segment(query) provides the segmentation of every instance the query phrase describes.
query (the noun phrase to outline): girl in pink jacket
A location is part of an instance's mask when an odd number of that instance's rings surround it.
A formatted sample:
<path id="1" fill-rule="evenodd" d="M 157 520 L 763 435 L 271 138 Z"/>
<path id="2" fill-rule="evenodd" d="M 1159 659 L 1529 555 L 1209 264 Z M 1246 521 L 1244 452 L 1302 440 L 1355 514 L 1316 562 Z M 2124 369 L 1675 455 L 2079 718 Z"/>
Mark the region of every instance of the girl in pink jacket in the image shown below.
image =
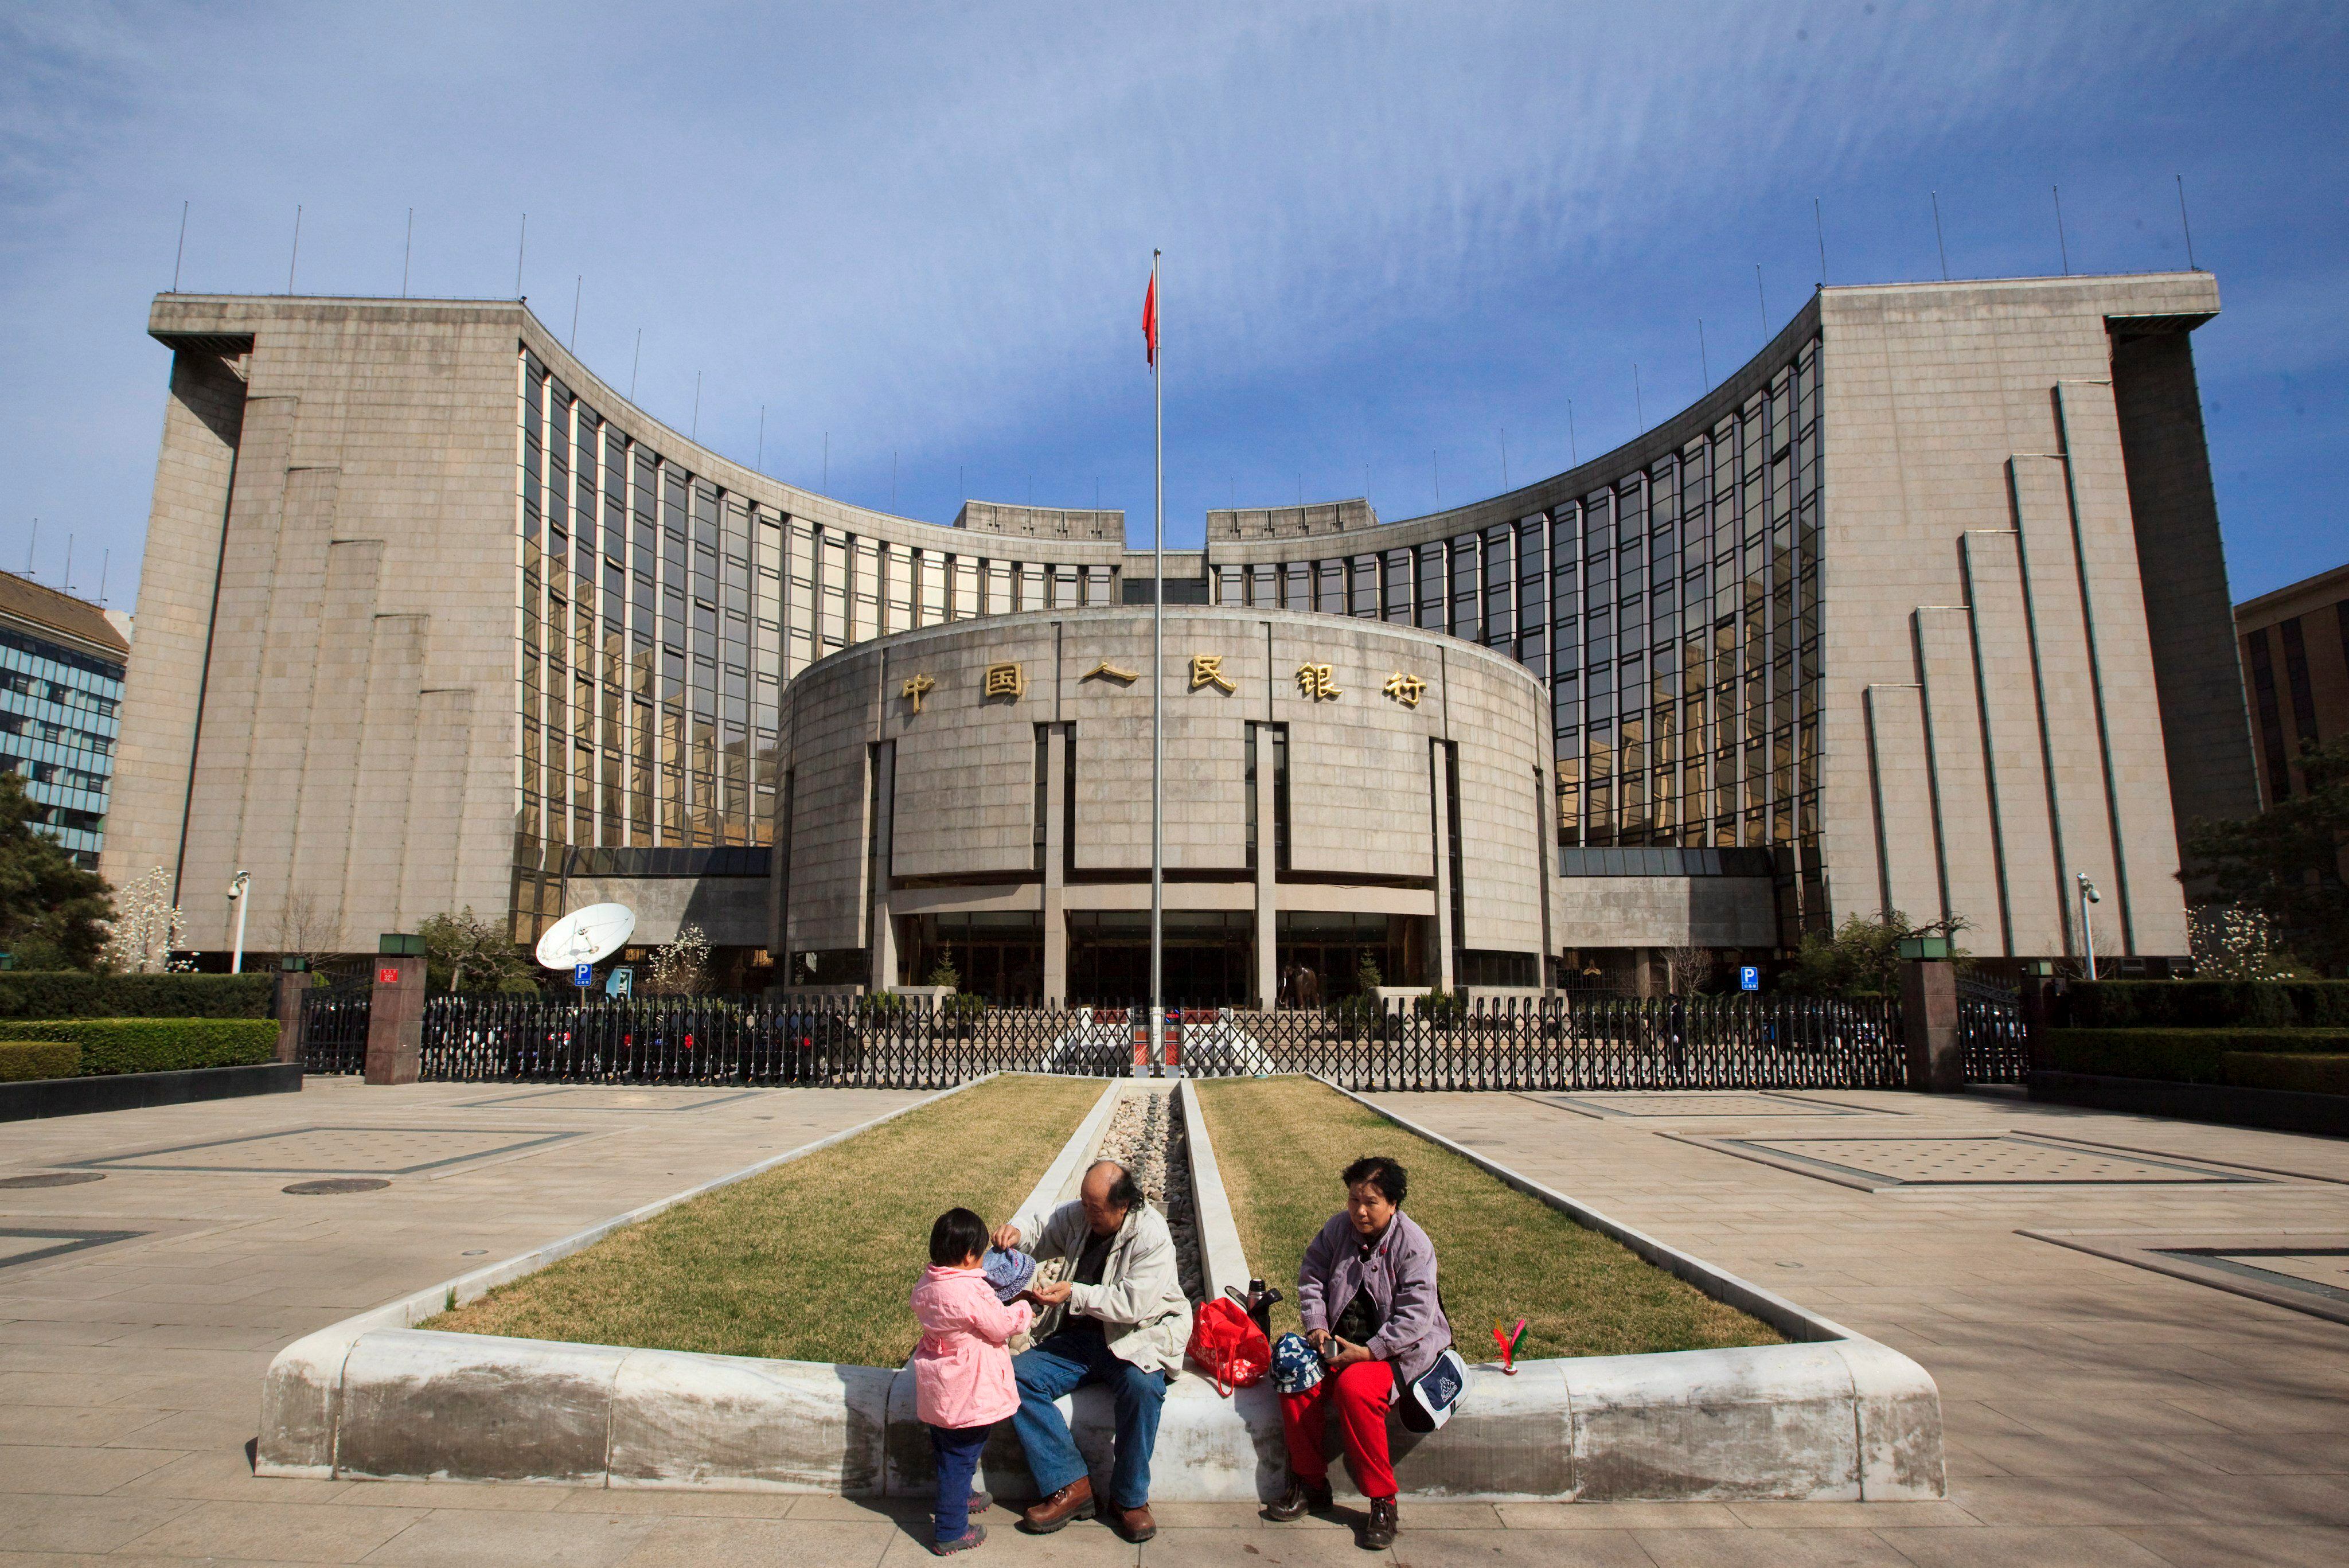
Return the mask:
<path id="1" fill-rule="evenodd" d="M 1019 1405 L 1008 1342 L 1030 1327 L 1032 1309 L 1025 1300 L 1005 1304 L 981 1272 L 989 1232 L 980 1215 L 958 1207 L 938 1217 L 929 1242 L 931 1264 L 914 1291 L 910 1303 L 923 1334 L 912 1361 L 919 1417 L 928 1426 L 937 1475 L 933 1552 L 941 1555 L 978 1547 L 986 1538 L 985 1527 L 968 1521 L 972 1480 L 981 1450 L 995 1423 L 1014 1414 Z"/>

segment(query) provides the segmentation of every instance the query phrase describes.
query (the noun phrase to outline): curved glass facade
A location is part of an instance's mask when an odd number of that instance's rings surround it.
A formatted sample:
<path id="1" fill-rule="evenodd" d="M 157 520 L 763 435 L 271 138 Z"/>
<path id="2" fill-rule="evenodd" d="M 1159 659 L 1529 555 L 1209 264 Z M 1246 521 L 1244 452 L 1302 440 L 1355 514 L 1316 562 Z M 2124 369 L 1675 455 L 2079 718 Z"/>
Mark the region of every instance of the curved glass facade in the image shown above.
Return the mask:
<path id="1" fill-rule="evenodd" d="M 1782 918 L 1825 909 L 1818 873 L 1820 650 L 1818 537 L 1821 472 L 1818 339 L 1813 335 L 1675 449 L 1515 521 L 1377 548 L 1378 532 L 1423 533 L 1413 522 L 1293 542 L 1312 558 L 1217 566 L 1217 598 L 1409 622 L 1506 650 L 1548 684 L 1553 711 L 1557 836 L 1567 874 L 1607 875 L 1613 861 L 1569 853 L 1583 848 L 1764 849 L 1781 885 Z M 1641 874 L 1717 874 L 1718 856 L 1641 857 Z"/>

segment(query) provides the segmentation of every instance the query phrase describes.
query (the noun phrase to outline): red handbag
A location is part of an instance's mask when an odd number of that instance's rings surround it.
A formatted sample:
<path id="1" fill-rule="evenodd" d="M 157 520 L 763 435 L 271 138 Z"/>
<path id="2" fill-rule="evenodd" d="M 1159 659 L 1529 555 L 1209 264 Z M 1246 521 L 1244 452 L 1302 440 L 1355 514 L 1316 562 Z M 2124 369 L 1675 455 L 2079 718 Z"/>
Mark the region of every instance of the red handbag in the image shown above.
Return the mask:
<path id="1" fill-rule="evenodd" d="M 1188 1359 L 1213 1380 L 1220 1397 L 1227 1397 L 1238 1387 L 1253 1386 L 1268 1375 L 1272 1354 L 1266 1334 L 1236 1302 L 1219 1296 L 1202 1303 L 1195 1312 L 1194 1328 L 1185 1352 Z"/>

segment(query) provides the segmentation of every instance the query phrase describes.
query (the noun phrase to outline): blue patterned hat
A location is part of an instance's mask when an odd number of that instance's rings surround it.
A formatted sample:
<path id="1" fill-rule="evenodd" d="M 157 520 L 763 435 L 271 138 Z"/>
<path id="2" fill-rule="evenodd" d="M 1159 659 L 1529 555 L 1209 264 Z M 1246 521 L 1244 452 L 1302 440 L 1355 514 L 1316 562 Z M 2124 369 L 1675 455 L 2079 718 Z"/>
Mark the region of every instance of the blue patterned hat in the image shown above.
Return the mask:
<path id="1" fill-rule="evenodd" d="M 1286 1394 L 1302 1393 L 1316 1386 L 1323 1378 L 1324 1364 L 1319 1355 L 1301 1334 L 1289 1333 L 1282 1335 L 1273 1348 L 1273 1368 L 1275 1383 L 1279 1391 Z"/>
<path id="2" fill-rule="evenodd" d="M 1029 1286 L 1036 1272 L 1036 1262 L 1032 1256 L 1019 1251 L 1006 1251 L 988 1248 L 982 1256 L 982 1274 L 1002 1302 L 1009 1303 Z"/>

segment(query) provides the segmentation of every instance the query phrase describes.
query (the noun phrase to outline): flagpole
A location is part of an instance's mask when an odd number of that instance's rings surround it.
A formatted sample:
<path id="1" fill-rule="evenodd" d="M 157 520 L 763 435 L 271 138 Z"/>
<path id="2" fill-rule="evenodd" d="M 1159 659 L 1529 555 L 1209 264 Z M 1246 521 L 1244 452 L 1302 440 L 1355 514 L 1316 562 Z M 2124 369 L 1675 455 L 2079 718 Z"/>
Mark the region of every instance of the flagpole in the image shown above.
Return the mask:
<path id="1" fill-rule="evenodd" d="M 1163 1060 L 1164 1009 L 1163 991 L 1164 755 L 1163 388 L 1163 299 L 1158 293 L 1161 252 L 1154 250 L 1152 296 L 1154 302 L 1152 355 L 1154 394 L 1154 602 L 1151 922 L 1151 1060 Z"/>

